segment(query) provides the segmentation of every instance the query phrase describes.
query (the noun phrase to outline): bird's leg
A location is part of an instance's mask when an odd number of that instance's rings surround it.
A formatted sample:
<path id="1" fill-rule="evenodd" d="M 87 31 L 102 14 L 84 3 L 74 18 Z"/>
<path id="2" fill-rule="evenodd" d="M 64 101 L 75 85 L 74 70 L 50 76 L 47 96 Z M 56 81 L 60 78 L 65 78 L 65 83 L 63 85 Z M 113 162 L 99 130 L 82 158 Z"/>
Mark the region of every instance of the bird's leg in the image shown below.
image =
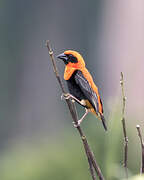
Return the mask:
<path id="1" fill-rule="evenodd" d="M 81 105 L 82 105 L 81 101 L 80 101 L 75 97 L 72 95 L 68 93 L 63 93 L 61 96 L 61 101 L 64 97 L 66 99 L 70 99 L 70 97 L 73 101 L 74 100 Z"/>
<path id="2" fill-rule="evenodd" d="M 77 128 L 81 123 L 86 116 L 89 112 L 89 109 L 85 108 L 85 112 L 83 116 L 82 116 L 80 120 L 78 120 L 77 125 L 74 121 L 74 127 L 76 127 Z"/>
<path id="3" fill-rule="evenodd" d="M 76 101 L 78 103 L 83 106 L 86 106 L 81 102 L 83 101 L 80 101 L 75 97 L 72 95 L 68 93 L 64 93 L 61 95 L 61 99 L 65 98 L 66 99 L 70 99 L 71 97 L 71 99 Z M 82 115 L 81 119 L 78 120 L 77 125 L 74 121 L 73 124 L 74 122 L 74 127 L 78 127 L 86 116 L 90 110 L 86 108 L 85 107 L 85 112 L 83 116 Z"/>

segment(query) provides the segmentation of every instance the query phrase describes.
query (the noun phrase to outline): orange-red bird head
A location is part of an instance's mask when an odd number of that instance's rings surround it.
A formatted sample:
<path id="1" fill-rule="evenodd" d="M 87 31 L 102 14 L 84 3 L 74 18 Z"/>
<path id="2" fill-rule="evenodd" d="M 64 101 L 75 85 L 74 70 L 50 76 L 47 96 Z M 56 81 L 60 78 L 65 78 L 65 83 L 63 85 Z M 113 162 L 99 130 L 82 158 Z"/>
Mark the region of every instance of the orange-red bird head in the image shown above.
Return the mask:
<path id="1" fill-rule="evenodd" d="M 66 66 L 73 68 L 81 68 L 85 67 L 85 63 L 83 58 L 78 52 L 71 50 L 66 50 L 65 52 L 57 56 L 57 58 L 62 59 L 64 62 Z"/>

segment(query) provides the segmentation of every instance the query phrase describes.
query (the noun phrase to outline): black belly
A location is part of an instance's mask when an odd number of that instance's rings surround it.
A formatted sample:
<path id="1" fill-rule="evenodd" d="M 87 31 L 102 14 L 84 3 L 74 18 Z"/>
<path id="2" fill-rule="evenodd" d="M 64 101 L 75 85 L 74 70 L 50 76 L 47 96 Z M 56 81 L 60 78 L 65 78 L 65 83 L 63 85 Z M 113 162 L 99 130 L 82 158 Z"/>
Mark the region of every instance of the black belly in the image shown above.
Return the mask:
<path id="1" fill-rule="evenodd" d="M 85 95 L 83 93 L 78 85 L 79 84 L 76 84 L 74 76 L 75 76 L 76 72 L 74 73 L 73 74 L 69 80 L 67 80 L 68 89 L 70 93 L 71 94 L 79 100 L 81 101 L 82 99 L 86 99 Z"/>

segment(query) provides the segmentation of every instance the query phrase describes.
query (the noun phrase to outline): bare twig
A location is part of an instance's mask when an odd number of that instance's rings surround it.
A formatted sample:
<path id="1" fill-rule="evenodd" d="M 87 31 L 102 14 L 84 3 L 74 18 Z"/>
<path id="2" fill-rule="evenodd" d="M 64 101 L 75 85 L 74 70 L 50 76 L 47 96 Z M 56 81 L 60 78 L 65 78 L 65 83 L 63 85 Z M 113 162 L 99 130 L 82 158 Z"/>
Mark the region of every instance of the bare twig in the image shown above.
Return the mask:
<path id="1" fill-rule="evenodd" d="M 80 126 L 76 126 L 77 129 L 80 135 L 83 142 L 84 147 L 86 155 L 88 160 L 90 172 L 93 180 L 96 180 L 96 178 L 94 170 L 94 168 L 96 172 L 99 177 L 100 180 L 104 180 L 103 176 L 100 169 L 99 168 L 97 164 L 94 156 L 92 156 L 92 153 L 88 144 L 86 137 L 83 132 Z M 75 119 L 73 119 L 76 124 L 77 124 L 78 121 L 76 108 L 74 102 L 75 101 L 71 101 L 71 106 L 75 113 Z M 72 113 L 71 114 L 72 116 Z M 96 165 L 93 165 L 94 164 Z"/>
<path id="2" fill-rule="evenodd" d="M 94 179 L 92 180 L 96 180 L 96 179 L 94 172 L 94 168 L 100 180 L 104 180 L 103 174 L 102 173 L 95 159 L 93 152 L 91 150 L 85 135 L 84 134 L 80 126 L 77 126 L 77 129 L 79 133 L 83 143 L 86 154 L 89 164 L 89 166 L 92 178 Z M 54 71 L 55 74 L 60 86 L 63 93 L 65 93 L 65 90 L 62 82 L 59 75 L 56 64 L 54 57 L 53 52 L 50 46 L 50 42 L 48 41 L 47 40 L 46 45 L 48 49 L 49 54 L 53 65 Z M 70 112 L 73 120 L 76 125 L 78 125 L 77 111 L 76 110 L 74 102 L 68 99 L 66 99 L 66 102 L 68 106 Z"/>
<path id="3" fill-rule="evenodd" d="M 96 179 L 94 168 L 91 160 L 90 157 L 88 158 L 89 168 L 90 172 L 93 180 L 97 180 Z"/>
<path id="4" fill-rule="evenodd" d="M 122 91 L 122 100 L 123 104 L 122 107 L 122 120 L 121 118 L 123 128 L 124 142 L 124 164 L 126 176 L 127 179 L 128 177 L 128 170 L 127 166 L 128 154 L 128 140 L 126 128 L 125 117 L 125 109 L 126 99 L 124 91 L 124 81 L 123 74 L 121 71 L 121 76 L 120 83 Z"/>
<path id="5" fill-rule="evenodd" d="M 138 135 L 140 139 L 141 147 L 142 151 L 141 149 L 142 152 L 141 159 L 141 166 L 140 173 L 144 173 L 144 142 L 141 134 L 141 130 L 139 125 L 136 126 L 138 133 Z"/>

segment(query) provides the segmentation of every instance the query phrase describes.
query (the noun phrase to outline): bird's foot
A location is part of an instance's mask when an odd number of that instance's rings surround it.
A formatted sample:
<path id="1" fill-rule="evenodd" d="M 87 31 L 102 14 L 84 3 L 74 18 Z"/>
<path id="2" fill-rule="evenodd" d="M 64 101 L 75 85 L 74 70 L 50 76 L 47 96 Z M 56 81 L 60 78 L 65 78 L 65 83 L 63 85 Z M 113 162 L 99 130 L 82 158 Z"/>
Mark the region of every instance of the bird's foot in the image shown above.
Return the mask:
<path id="1" fill-rule="evenodd" d="M 61 98 L 62 101 L 64 97 L 65 100 L 71 99 L 72 102 L 75 102 L 75 100 L 80 101 L 78 100 L 73 96 L 69 93 L 62 93 Z"/>
<path id="2" fill-rule="evenodd" d="M 62 93 L 61 98 L 62 101 L 64 99 L 62 98 L 67 99 L 68 99 L 72 96 L 68 93 Z"/>
<path id="3" fill-rule="evenodd" d="M 86 112 L 84 114 L 81 118 L 81 119 L 78 120 L 77 123 L 73 122 L 75 128 L 78 128 L 76 127 L 80 126 L 80 124 L 81 124 L 83 120 L 86 116 L 88 113 L 89 111 L 90 113 L 90 110 L 86 108 L 85 107 Z"/>
<path id="4" fill-rule="evenodd" d="M 75 128 L 79 127 L 83 119 L 81 119 L 76 122 L 78 123 L 74 122 L 73 123 Z"/>

